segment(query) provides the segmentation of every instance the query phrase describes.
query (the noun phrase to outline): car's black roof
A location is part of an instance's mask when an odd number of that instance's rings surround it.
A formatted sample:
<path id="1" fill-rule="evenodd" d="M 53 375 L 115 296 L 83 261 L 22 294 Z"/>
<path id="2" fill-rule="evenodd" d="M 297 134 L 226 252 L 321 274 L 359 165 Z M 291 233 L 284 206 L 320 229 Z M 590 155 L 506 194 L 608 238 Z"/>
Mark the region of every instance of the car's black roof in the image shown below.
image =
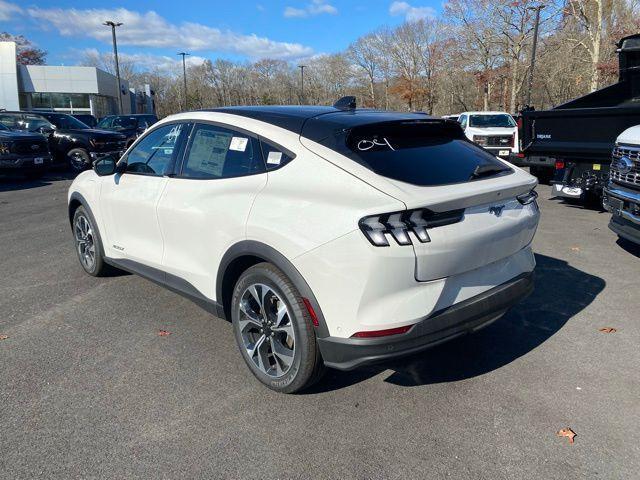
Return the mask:
<path id="1" fill-rule="evenodd" d="M 337 130 L 346 130 L 357 126 L 376 123 L 395 121 L 409 121 L 432 120 L 431 116 L 421 113 L 408 113 L 365 109 L 343 110 L 333 107 L 321 106 L 240 106 L 238 107 L 225 107 L 203 111 L 219 112 L 243 116 L 272 124 L 299 134 L 304 131 L 304 136 L 313 140 L 324 138 Z"/>

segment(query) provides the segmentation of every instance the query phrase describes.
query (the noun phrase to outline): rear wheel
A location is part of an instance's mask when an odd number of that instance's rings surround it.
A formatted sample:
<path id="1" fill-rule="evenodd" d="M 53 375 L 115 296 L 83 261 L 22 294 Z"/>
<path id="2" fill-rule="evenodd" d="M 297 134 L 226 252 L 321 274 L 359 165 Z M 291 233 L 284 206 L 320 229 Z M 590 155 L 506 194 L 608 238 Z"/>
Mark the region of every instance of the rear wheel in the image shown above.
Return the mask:
<path id="1" fill-rule="evenodd" d="M 89 153 L 85 149 L 81 148 L 76 148 L 69 151 L 66 156 L 70 166 L 73 171 L 78 173 L 83 171 L 91 167 L 91 159 Z"/>
<path id="2" fill-rule="evenodd" d="M 255 377 L 268 387 L 281 393 L 293 393 L 310 386 L 320 378 L 324 368 L 317 344 L 313 325 L 300 294 L 285 274 L 270 263 L 261 263 L 250 268 L 241 275 L 234 289 L 232 300 L 232 320 L 235 337 L 243 359 Z"/>

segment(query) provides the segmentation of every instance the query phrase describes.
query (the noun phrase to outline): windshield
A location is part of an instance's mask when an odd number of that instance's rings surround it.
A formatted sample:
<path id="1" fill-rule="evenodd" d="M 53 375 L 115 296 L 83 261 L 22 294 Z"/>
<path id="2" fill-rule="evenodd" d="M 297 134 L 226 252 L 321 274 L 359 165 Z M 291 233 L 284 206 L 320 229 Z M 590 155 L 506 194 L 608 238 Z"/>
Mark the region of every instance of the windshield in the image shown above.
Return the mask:
<path id="1" fill-rule="evenodd" d="M 506 114 L 492 114 L 488 115 L 471 115 L 469 125 L 472 127 L 482 128 L 497 127 L 502 127 L 506 128 L 515 127 L 516 123 L 510 115 Z"/>
<path id="2" fill-rule="evenodd" d="M 511 169 L 500 162 L 492 155 L 467 140 L 459 126 L 450 122 L 438 121 L 432 122 L 390 122 L 366 125 L 353 128 L 346 138 L 346 149 L 338 147 L 337 150 L 378 174 L 388 178 L 420 186 L 430 186 L 461 183 L 492 176 L 512 173 Z"/>
<path id="3" fill-rule="evenodd" d="M 54 114 L 52 115 L 42 115 L 45 117 L 58 129 L 89 129 L 90 127 L 75 118 L 70 115 L 64 114 Z"/>

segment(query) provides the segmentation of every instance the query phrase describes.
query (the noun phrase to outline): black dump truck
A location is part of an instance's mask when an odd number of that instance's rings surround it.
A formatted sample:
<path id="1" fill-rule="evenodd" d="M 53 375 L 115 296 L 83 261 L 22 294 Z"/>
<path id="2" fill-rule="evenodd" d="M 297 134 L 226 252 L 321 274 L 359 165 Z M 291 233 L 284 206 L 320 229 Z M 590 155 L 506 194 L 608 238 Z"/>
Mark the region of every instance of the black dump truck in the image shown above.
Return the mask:
<path id="1" fill-rule="evenodd" d="M 514 163 L 526 167 L 544 183 L 551 181 L 556 196 L 587 200 L 600 197 L 608 181 L 613 148 L 618 135 L 631 126 L 640 125 L 640 33 L 621 39 L 617 44 L 619 63 L 619 82 L 546 111 L 526 110 L 522 113 L 520 138 L 522 147 L 520 157 Z"/>

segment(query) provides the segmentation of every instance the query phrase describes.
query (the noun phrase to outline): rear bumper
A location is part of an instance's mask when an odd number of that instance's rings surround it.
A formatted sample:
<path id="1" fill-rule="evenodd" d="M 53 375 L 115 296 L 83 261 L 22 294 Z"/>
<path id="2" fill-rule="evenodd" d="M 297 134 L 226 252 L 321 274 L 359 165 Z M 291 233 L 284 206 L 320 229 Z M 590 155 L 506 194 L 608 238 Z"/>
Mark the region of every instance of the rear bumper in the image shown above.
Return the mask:
<path id="1" fill-rule="evenodd" d="M 487 291 L 434 313 L 420 320 L 405 334 L 373 339 L 328 337 L 317 340 L 326 366 L 342 370 L 349 370 L 364 365 L 415 353 L 484 327 L 501 317 L 509 308 L 533 292 L 533 272 L 528 272 Z"/>

